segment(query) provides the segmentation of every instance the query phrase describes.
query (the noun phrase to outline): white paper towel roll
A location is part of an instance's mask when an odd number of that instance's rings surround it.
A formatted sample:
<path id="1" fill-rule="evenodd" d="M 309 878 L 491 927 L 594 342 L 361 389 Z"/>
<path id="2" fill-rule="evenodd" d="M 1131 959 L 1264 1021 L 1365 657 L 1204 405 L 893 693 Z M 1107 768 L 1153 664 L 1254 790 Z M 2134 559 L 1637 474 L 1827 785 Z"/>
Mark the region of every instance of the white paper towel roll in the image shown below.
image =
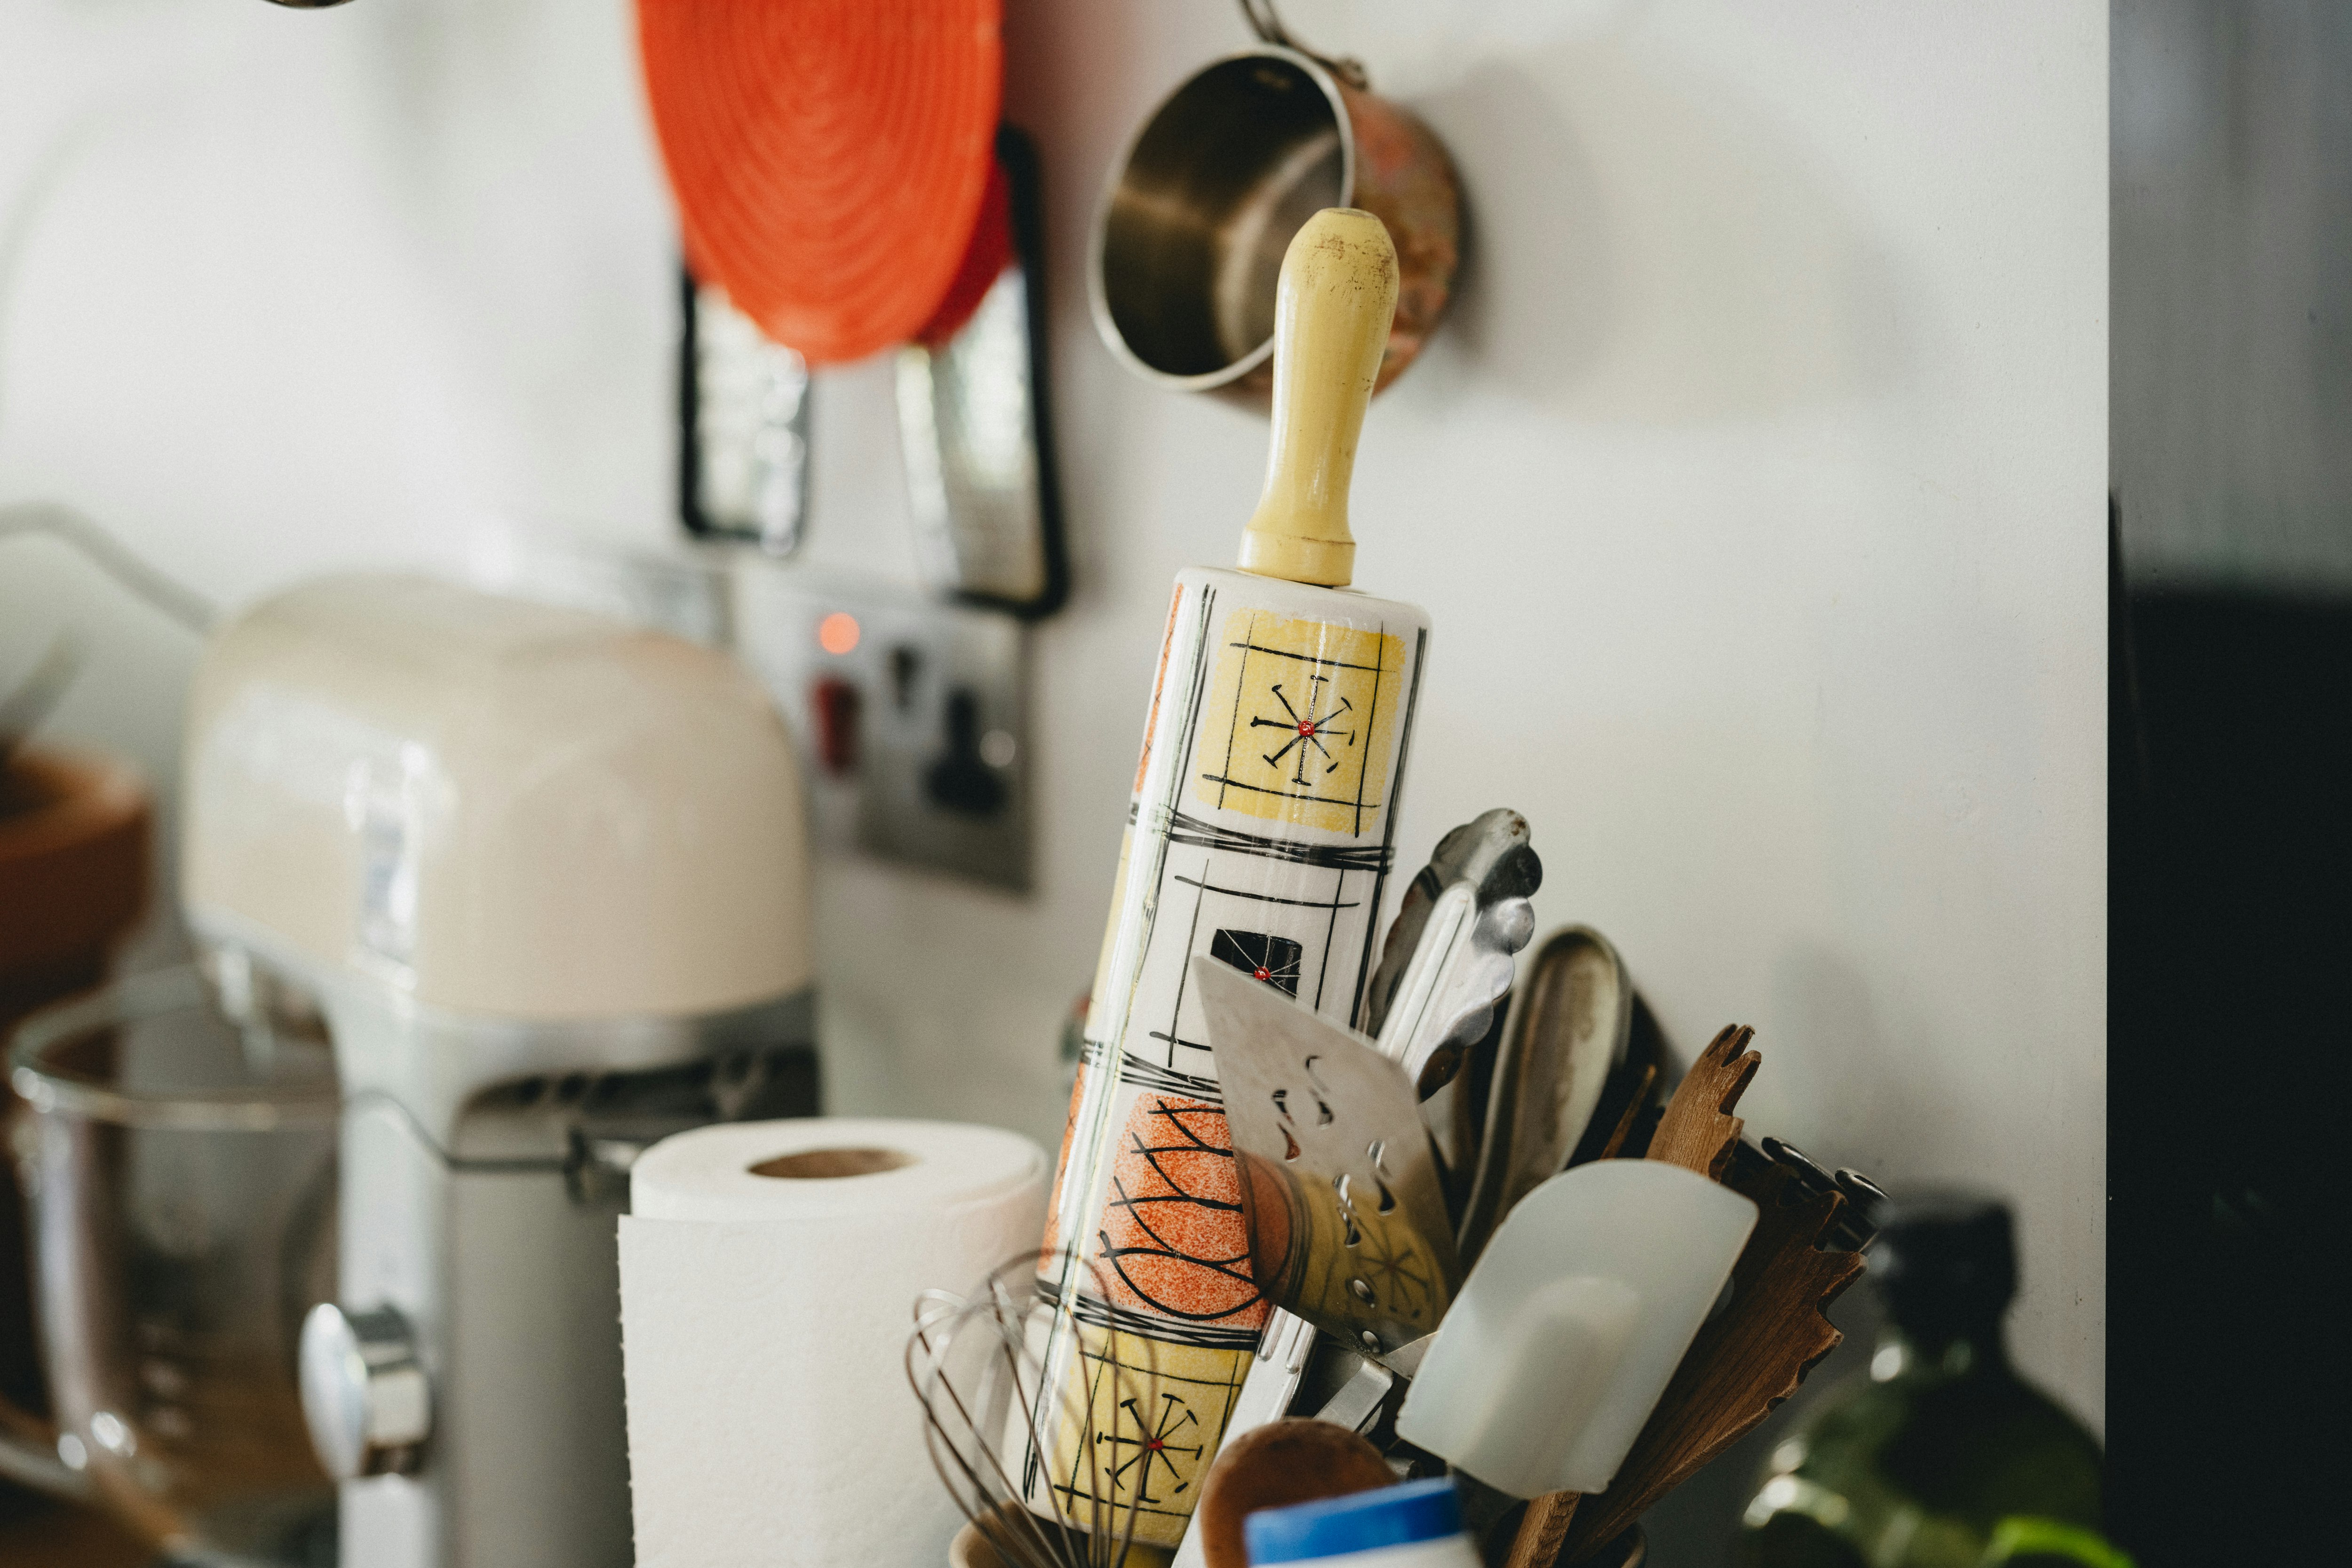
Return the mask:
<path id="1" fill-rule="evenodd" d="M 632 1170 L 632 1213 L 620 1220 L 619 1250 L 633 1510 L 637 1568 L 894 1568 L 940 1563 L 961 1520 L 926 1457 L 920 1415 L 902 1363 L 915 1295 L 929 1288 L 967 1292 L 994 1268 L 1040 1243 L 1046 1158 L 1031 1140 L 987 1127 L 919 1121 L 812 1119 L 706 1127 L 660 1142 Z"/>

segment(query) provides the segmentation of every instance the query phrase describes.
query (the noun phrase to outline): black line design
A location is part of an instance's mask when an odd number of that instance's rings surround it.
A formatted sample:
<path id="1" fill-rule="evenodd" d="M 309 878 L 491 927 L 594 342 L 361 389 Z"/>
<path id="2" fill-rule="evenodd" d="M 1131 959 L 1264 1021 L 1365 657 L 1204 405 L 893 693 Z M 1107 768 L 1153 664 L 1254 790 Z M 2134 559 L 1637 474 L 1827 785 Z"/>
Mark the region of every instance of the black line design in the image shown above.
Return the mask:
<path id="1" fill-rule="evenodd" d="M 1189 1403 L 1164 1390 L 1158 1390 L 1162 1406 L 1154 1417 L 1146 1417 L 1134 1396 L 1121 1401 L 1119 1405 L 1134 1421 L 1138 1436 L 1129 1439 L 1118 1435 L 1116 1416 L 1111 1433 L 1097 1434 L 1097 1444 L 1110 1447 L 1113 1461 L 1111 1478 L 1114 1488 L 1127 1480 L 1129 1471 L 1140 1467 L 1141 1472 L 1130 1488 L 1142 1505 L 1155 1505 L 1164 1500 L 1149 1494 L 1154 1461 L 1166 1465 L 1171 1479 L 1179 1480 L 1171 1497 L 1189 1489 L 1189 1482 L 1179 1479 L 1179 1468 L 1171 1453 L 1191 1455 L 1196 1464 L 1206 1443 L 1181 1446 L 1170 1440 L 1189 1428 L 1202 1426 Z M 1137 1452 L 1121 1462 L 1118 1456 L 1120 1445 L 1132 1446 Z"/>
<path id="2" fill-rule="evenodd" d="M 1264 837 L 1218 826 L 1181 813 L 1173 813 L 1166 837 L 1167 843 L 1243 854 L 1298 864 L 1348 870 L 1384 871 L 1393 860 L 1392 846 L 1319 846 Z"/>
<path id="3" fill-rule="evenodd" d="M 1130 862 L 1129 876 L 1146 878 L 1154 893 L 1142 900 L 1139 939 L 1141 952 L 1126 985 L 1115 992 L 1108 1016 L 1089 1023 L 1107 1029 L 1109 1040 L 1099 1044 L 1104 1057 L 1115 1050 L 1123 1059 L 1135 989 L 1158 931 L 1158 887 L 1165 870 L 1170 841 L 1164 834 L 1152 831 L 1129 851 L 1149 864 Z M 1180 742 L 1169 762 L 1171 796 L 1181 791 L 1191 763 L 1205 682 L 1216 590 L 1203 584 L 1200 591 L 1201 616 L 1194 627 L 1191 646 L 1192 684 L 1181 715 L 1171 714 L 1171 726 L 1182 731 Z M 1100 1092 L 1088 1095 L 1066 1132 L 1073 1169 L 1093 1170 L 1109 1140 L 1111 1117 L 1119 1100 L 1115 1083 L 1106 1083 Z M 1066 1283 L 1078 1265 L 1076 1247 L 1065 1250 L 1056 1279 Z M 1138 815 L 1140 795 L 1130 798 L 1130 816 Z M 1035 1394 L 1042 1402 L 1045 1393 L 1042 1380 Z M 1171 616 L 1182 613 L 1181 598 Z M 1146 780 L 1149 784 L 1150 758 L 1146 758 Z M 1041 1268 L 1040 1285 L 1049 1278 Z M 1155 738 L 1146 735 L 1147 747 Z"/>
<path id="4" fill-rule="evenodd" d="M 1189 1074 L 1137 1058 L 1130 1055 L 1122 1064 L 1119 1081 L 1132 1087 L 1201 1100 L 1223 1107 L 1221 1086 L 1215 1079 Z M 1154 1031 L 1148 1037 L 1206 1052 L 1207 1046 Z"/>
<path id="5" fill-rule="evenodd" d="M 1189 1116 L 1223 1117 L 1223 1110 L 1203 1107 L 1173 1107 L 1164 1101 L 1144 1108 L 1160 1130 L 1153 1136 L 1175 1141 L 1147 1142 L 1130 1121 L 1128 1152 L 1139 1153 L 1168 1191 L 1142 1196 L 1129 1192 L 1114 1173 L 1111 1182 L 1112 1196 L 1104 1207 L 1105 1221 L 1113 1211 L 1122 1211 L 1149 1241 L 1149 1246 L 1116 1247 L 1107 1227 L 1097 1231 L 1098 1258 L 1117 1272 L 1129 1289 L 1158 1313 L 1175 1320 L 1195 1322 L 1226 1321 L 1256 1306 L 1262 1298 L 1251 1276 L 1246 1245 L 1236 1254 L 1217 1258 L 1185 1253 L 1156 1230 L 1147 1211 L 1163 1207 L 1197 1208 L 1221 1214 L 1241 1214 L 1240 1202 L 1202 1197 L 1189 1190 L 1163 1163 L 1163 1157 L 1179 1154 L 1205 1156 L 1232 1163 L 1233 1153 L 1203 1140 L 1185 1120 Z M 1127 1267 L 1128 1258 L 1160 1259 L 1186 1265 L 1226 1279 L 1249 1292 L 1240 1302 L 1211 1311 L 1196 1312 L 1160 1300 Z"/>
<path id="6" fill-rule="evenodd" d="M 1319 1006 L 1333 960 L 1332 946 L 1339 910 L 1361 908 L 1360 901 L 1344 899 L 1348 871 L 1340 870 L 1333 901 L 1297 900 L 1214 884 L 1206 879 L 1214 856 L 1204 855 L 1199 877 L 1187 876 L 1171 868 L 1165 873 L 1165 881 L 1195 889 L 1193 913 L 1185 936 L 1187 958 L 1203 951 L 1198 936 L 1209 892 L 1257 904 L 1331 911 L 1325 940 L 1316 958 L 1315 998 Z M 1167 1046 L 1165 1068 L 1173 1073 L 1176 1047 L 1197 1051 L 1205 1058 L 1211 1056 L 1209 1046 L 1182 1037 L 1179 1030 L 1189 984 L 1189 965 L 1179 974 L 1176 991 L 1164 1027 L 1147 1031 L 1146 1037 Z M 1233 954 L 1220 952 L 1214 931 L 1206 950 L 1209 955 L 1233 962 Z M 1300 952 L 1299 973 L 1303 979 L 1305 965 L 1305 943 L 1295 937 L 1272 939 L 1297 942 Z M 1255 971 L 1255 963 L 1244 966 Z"/>
<path id="7" fill-rule="evenodd" d="M 1202 781 L 1218 785 L 1215 805 L 1224 808 L 1228 793 L 1236 789 L 1282 799 L 1348 806 L 1351 813 L 1351 834 L 1361 835 L 1366 806 L 1371 761 L 1368 752 L 1379 700 L 1379 687 L 1385 671 L 1386 631 L 1374 628 L 1375 664 L 1368 666 L 1255 643 L 1253 635 L 1259 614 L 1254 610 L 1241 638 L 1225 646 L 1241 651 L 1242 664 L 1235 673 L 1233 713 L 1221 769 L 1201 773 Z M 1247 658 L 1252 652 L 1290 659 L 1308 667 L 1307 700 L 1302 710 L 1277 681 L 1267 689 L 1285 711 L 1285 719 L 1253 714 L 1247 728 L 1271 728 L 1289 732 L 1289 739 L 1262 759 L 1278 770 L 1284 759 L 1296 753 L 1288 781 L 1296 789 L 1271 788 L 1234 778 L 1231 767 L 1242 721 L 1243 697 L 1250 685 Z M 1312 789 L 1308 771 L 1310 754 L 1321 757 L 1321 776 L 1334 774 L 1342 760 L 1326 742 L 1335 738 L 1352 750 L 1360 737 L 1366 742 L 1352 801 L 1298 791 Z M 1342 697 L 1337 707 L 1318 711 L 1323 700 L 1319 689 L 1332 679 L 1323 671 L 1334 669 L 1370 673 L 1373 685 L 1360 730 L 1339 731 L 1331 726 L 1343 716 L 1354 717 L 1351 700 Z"/>
<path id="8" fill-rule="evenodd" d="M 1244 633 L 1244 640 L 1229 645 L 1233 647 L 1322 667 L 1360 671 L 1379 671 L 1380 665 L 1363 666 L 1291 650 L 1266 647 L 1248 641 Z"/>
<path id="9" fill-rule="evenodd" d="M 1148 1037 L 1172 1046 L 1206 1053 L 1211 1051 L 1210 1046 L 1203 1042 L 1191 1041 L 1172 1033 L 1154 1030 L 1149 1032 Z M 1171 1076 L 1183 1076 L 1180 1074 L 1173 1074 L 1171 1068 Z M 1171 1052 L 1171 1060 L 1174 1059 Z"/>
<path id="10" fill-rule="evenodd" d="M 1213 884 L 1205 880 L 1205 867 L 1203 878 L 1196 879 L 1177 874 L 1171 877 L 1170 880 L 1202 890 L 1270 904 L 1315 909 L 1349 908 L 1358 907 L 1356 902 L 1291 899 Z M 1212 954 L 1215 955 L 1213 937 Z"/>
<path id="11" fill-rule="evenodd" d="M 1336 944 L 1337 918 L 1341 906 L 1339 900 L 1346 888 L 1347 871 L 1341 870 L 1336 874 L 1333 900 L 1329 907 L 1331 911 L 1321 960 L 1318 965 L 1316 989 L 1313 1004 L 1319 1013 L 1321 1008 L 1324 990 Z M 1358 907 L 1351 903 L 1344 907 Z"/>
<path id="12" fill-rule="evenodd" d="M 1184 960 L 1179 962 L 1176 992 L 1171 1005 L 1167 1031 L 1147 1031 L 1147 1037 L 1160 1040 L 1170 1045 L 1167 1061 L 1162 1065 L 1174 1071 L 1174 1045 L 1192 1045 L 1177 1038 L 1175 1032 L 1189 981 L 1189 957 L 1199 951 L 1198 933 L 1204 899 L 1196 894 L 1192 918 L 1187 929 L 1182 950 Z M 1170 872 L 1171 879 L 1181 881 L 1190 880 Z M 1206 1047 L 1192 1046 L 1205 1052 Z M 1192 882 L 1196 889 L 1200 883 Z"/>
<path id="13" fill-rule="evenodd" d="M 1376 658 L 1365 725 L 1368 736 L 1373 732 L 1373 723 L 1376 714 L 1388 637 L 1384 625 L 1374 632 L 1374 644 Z M 1360 834 L 1364 809 L 1363 795 L 1371 767 L 1369 747 L 1359 769 L 1355 805 L 1353 832 Z M 1392 767 L 1391 773 L 1392 783 L 1395 771 Z M 1394 822 L 1392 810 L 1389 821 Z"/>
<path id="14" fill-rule="evenodd" d="M 1384 1310 L 1393 1316 L 1417 1323 L 1427 1308 L 1431 1281 L 1422 1269 L 1416 1247 L 1395 1234 L 1396 1228 L 1383 1224 L 1365 1231 L 1366 1246 L 1358 1265 Z"/>
<path id="15" fill-rule="evenodd" d="M 1209 956 L 1271 985 L 1296 999 L 1302 973 L 1303 944 L 1292 939 L 1269 933 L 1234 929 L 1218 929 L 1213 933 Z M 1294 903 L 1298 900 L 1271 900 Z M 1195 884 L 1206 889 L 1206 883 Z"/>
<path id="16" fill-rule="evenodd" d="M 1393 860 L 1393 839 L 1402 807 L 1402 785 L 1405 777 L 1418 708 L 1418 692 L 1424 665 L 1427 634 L 1426 628 L 1416 629 L 1413 658 L 1395 758 L 1390 769 L 1390 784 L 1382 838 L 1382 855 L 1370 901 L 1373 911 L 1380 910 L 1386 877 Z M 1355 984 L 1356 996 L 1350 1007 L 1351 1018 L 1360 1019 L 1364 1004 L 1364 989 L 1373 971 L 1371 956 L 1377 922 L 1368 921 Z"/>
<path id="17" fill-rule="evenodd" d="M 1264 1327 L 1238 1329 L 1210 1324 L 1171 1321 L 1112 1304 L 1080 1288 L 1072 1291 L 1067 1309 L 1072 1319 L 1086 1326 L 1133 1334 L 1154 1342 L 1200 1348 L 1255 1350 L 1264 1335 Z M 1041 1277 L 1037 1286 L 1040 1300 L 1058 1308 L 1063 1304 L 1063 1294 L 1051 1280 Z"/>
<path id="18" fill-rule="evenodd" d="M 1291 735 L 1284 745 L 1263 758 L 1271 766 L 1278 766 L 1282 758 L 1295 749 L 1297 752 L 1292 782 L 1304 787 L 1311 782 L 1306 776 L 1309 746 L 1325 760 L 1324 775 L 1335 772 L 1340 761 L 1324 742 L 1328 735 L 1352 748 L 1358 736 L 1354 731 L 1339 731 L 1330 727 L 1342 714 L 1352 714 L 1352 700 L 1342 696 L 1338 708 L 1318 715 L 1318 687 L 1328 684 L 1328 678 L 1310 674 L 1305 715 L 1293 706 L 1279 682 L 1272 684 L 1269 691 L 1286 710 L 1286 721 L 1253 716 L 1250 728 L 1275 728 Z M 1360 819 L 1362 780 L 1360 773 L 1357 813 Z M 1377 702 L 1377 673 L 1373 702 Z"/>
<path id="19" fill-rule="evenodd" d="M 1357 831 L 1360 831 L 1360 818 L 1366 807 L 1345 799 L 1257 785 L 1216 773 L 1202 773 L 1202 778 L 1227 789 L 1235 789 L 1315 804 L 1328 804 L 1349 808 L 1357 819 Z"/>
<path id="20" fill-rule="evenodd" d="M 1242 699 L 1246 675 L 1246 654 L 1243 658 L 1243 668 L 1236 672 L 1232 721 L 1229 724 L 1225 747 L 1225 758 L 1223 767 L 1224 773 L 1230 774 L 1234 749 L 1238 736 Z M 1226 805 L 1222 783 L 1216 804 L 1221 809 Z M 1250 624 L 1254 627 L 1259 612 L 1252 610 Z M 1204 656 L 1201 661 L 1204 677 L 1207 660 Z M 1187 752 L 1184 761 L 1189 763 L 1191 754 Z M 1247 647 L 1245 643 L 1234 646 Z"/>

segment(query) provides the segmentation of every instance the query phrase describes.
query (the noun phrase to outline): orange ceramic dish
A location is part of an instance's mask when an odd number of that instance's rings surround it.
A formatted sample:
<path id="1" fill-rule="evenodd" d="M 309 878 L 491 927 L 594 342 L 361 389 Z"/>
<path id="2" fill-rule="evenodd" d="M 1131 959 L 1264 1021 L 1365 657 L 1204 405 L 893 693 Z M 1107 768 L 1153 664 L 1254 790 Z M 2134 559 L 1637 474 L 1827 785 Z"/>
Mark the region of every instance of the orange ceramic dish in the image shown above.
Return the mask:
<path id="1" fill-rule="evenodd" d="M 818 364 L 851 362 L 917 336 L 940 311 L 971 246 L 991 173 L 1003 82 L 999 0 L 638 0 L 639 37 L 651 114 L 677 200 L 688 265 L 772 337 Z"/>

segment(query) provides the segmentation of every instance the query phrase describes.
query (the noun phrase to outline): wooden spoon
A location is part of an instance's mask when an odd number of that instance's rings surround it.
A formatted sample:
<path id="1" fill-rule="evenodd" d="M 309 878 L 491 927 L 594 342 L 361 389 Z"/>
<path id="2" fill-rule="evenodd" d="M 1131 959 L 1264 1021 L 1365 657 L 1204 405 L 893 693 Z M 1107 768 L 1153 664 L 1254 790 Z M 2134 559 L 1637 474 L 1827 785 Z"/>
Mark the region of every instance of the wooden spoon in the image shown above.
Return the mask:
<path id="1" fill-rule="evenodd" d="M 1323 1420 L 1291 1418 L 1268 1423 L 1224 1444 L 1207 1477 L 1192 1529 L 1201 1536 L 1207 1568 L 1248 1568 L 1242 1522 L 1250 1512 L 1392 1486 L 1398 1479 L 1377 1448 L 1358 1433 Z"/>

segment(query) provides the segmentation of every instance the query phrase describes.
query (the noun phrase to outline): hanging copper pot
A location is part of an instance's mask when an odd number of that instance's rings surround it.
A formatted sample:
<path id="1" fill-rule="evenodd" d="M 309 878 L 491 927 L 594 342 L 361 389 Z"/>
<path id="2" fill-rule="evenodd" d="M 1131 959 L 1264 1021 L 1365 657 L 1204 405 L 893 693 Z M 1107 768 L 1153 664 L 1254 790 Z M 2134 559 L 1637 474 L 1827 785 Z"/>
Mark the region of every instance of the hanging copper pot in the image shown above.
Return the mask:
<path id="1" fill-rule="evenodd" d="M 1270 404 L 1276 276 L 1290 239 L 1315 211 L 1354 205 L 1377 215 L 1391 232 L 1402 272 L 1399 301 L 1375 390 L 1387 387 L 1417 355 L 1448 305 L 1459 258 L 1459 184 L 1445 149 L 1420 120 L 1372 92 L 1356 62 L 1324 58 L 1297 47 L 1264 2 L 1242 5 L 1263 45 L 1211 63 L 1179 87 L 1141 126 L 1116 160 L 1095 224 L 1088 279 L 1097 328 L 1115 355 L 1144 378 L 1174 389 L 1219 393 L 1264 409 Z"/>

